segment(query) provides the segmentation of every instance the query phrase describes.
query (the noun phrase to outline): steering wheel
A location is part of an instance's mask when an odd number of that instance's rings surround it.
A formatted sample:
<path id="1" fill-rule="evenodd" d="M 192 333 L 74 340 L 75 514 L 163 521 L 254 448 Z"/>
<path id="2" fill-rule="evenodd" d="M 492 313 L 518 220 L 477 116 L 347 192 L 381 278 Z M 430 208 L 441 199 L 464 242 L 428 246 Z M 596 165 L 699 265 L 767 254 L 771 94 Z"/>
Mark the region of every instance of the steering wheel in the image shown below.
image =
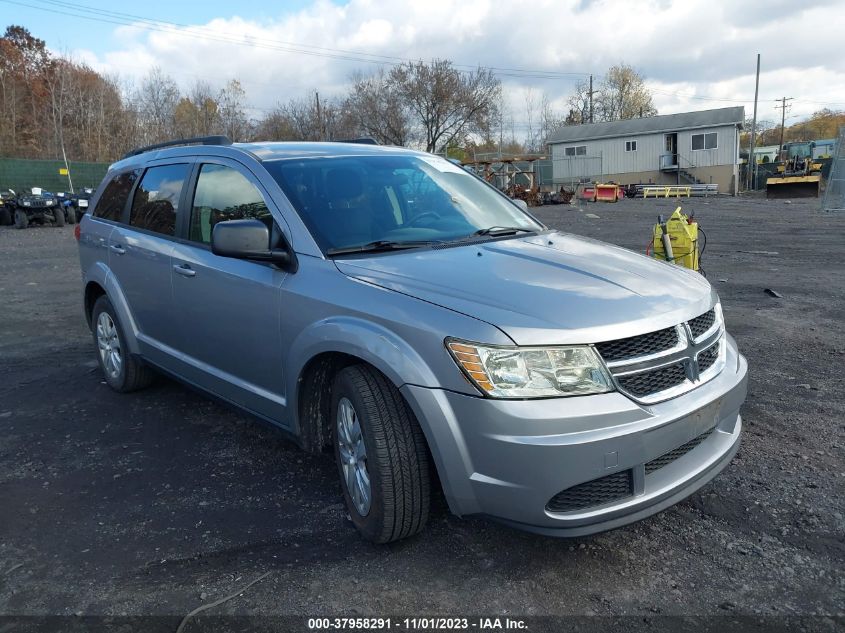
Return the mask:
<path id="1" fill-rule="evenodd" d="M 416 216 L 408 222 L 404 223 L 404 227 L 413 227 L 417 226 L 420 221 L 427 217 L 436 220 L 442 219 L 441 218 L 440 214 L 432 211 L 426 211 Z"/>

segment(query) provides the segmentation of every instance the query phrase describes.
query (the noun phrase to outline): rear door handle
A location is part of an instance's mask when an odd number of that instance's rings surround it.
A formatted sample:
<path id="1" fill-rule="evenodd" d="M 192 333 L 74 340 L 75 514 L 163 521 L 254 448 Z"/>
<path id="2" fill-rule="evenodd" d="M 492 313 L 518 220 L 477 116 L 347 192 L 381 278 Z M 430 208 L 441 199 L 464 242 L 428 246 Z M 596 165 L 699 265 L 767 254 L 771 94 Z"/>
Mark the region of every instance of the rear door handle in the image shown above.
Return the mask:
<path id="1" fill-rule="evenodd" d="M 125 254 L 126 250 L 120 245 L 113 244 L 109 246 L 110 250 L 119 255 Z"/>
<path id="2" fill-rule="evenodd" d="M 180 265 L 174 265 L 173 269 L 176 273 L 186 277 L 193 277 L 196 275 L 196 271 L 190 268 L 190 266 L 186 264 L 182 264 Z"/>

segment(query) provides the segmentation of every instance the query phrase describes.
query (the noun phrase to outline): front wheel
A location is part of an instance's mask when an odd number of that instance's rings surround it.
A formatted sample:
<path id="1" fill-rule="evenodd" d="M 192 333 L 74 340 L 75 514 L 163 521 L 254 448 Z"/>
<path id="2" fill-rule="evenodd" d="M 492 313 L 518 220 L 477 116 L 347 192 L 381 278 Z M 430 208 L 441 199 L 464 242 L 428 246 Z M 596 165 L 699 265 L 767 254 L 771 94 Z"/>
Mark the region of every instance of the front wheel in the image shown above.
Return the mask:
<path id="1" fill-rule="evenodd" d="M 75 224 L 77 220 L 77 214 L 75 208 L 71 206 L 67 207 L 65 212 L 68 225 L 69 224 Z"/>
<path id="2" fill-rule="evenodd" d="M 8 208 L 2 207 L 4 208 L 0 208 L 0 226 L 8 226 L 13 224 L 12 213 Z"/>
<path id="3" fill-rule="evenodd" d="M 365 538 L 376 543 L 386 543 L 404 538 L 420 532 L 428 519 L 430 500 L 429 454 L 423 433 L 415 417 L 396 387 L 380 372 L 365 365 L 354 365 L 340 371 L 334 382 L 332 405 L 334 446 L 345 501 L 352 521 Z"/>
<path id="4" fill-rule="evenodd" d="M 59 227 L 63 227 L 65 224 L 65 218 L 63 210 L 59 207 L 53 208 L 53 220 L 54 226 Z"/>
<path id="5" fill-rule="evenodd" d="M 18 229 L 26 229 L 29 223 L 27 214 L 23 211 L 19 210 L 15 210 L 15 227 Z"/>

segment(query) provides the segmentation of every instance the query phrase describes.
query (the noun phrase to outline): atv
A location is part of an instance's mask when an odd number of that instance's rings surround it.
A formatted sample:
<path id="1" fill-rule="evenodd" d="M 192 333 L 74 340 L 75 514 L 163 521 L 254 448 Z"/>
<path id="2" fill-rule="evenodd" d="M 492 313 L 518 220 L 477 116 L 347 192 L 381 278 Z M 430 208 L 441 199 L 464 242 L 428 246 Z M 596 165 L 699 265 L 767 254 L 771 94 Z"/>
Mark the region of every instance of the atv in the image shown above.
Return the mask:
<path id="1" fill-rule="evenodd" d="M 51 222 L 55 226 L 60 227 L 65 225 L 65 215 L 58 198 L 38 187 L 34 187 L 17 195 L 15 202 L 14 222 L 17 229 L 24 229 L 31 223 L 40 223 Z"/>
<path id="2" fill-rule="evenodd" d="M 13 224 L 13 217 L 15 209 L 15 203 L 16 193 L 12 190 L 8 190 L 0 191 L 0 226 L 9 226 Z"/>

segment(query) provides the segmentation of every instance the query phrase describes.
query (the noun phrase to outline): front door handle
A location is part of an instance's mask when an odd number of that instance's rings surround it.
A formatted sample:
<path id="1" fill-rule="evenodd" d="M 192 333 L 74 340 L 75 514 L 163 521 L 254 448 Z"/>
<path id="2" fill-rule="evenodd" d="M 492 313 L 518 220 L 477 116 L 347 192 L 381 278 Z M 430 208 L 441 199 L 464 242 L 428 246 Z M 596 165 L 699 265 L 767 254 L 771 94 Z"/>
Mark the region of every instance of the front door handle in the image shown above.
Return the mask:
<path id="1" fill-rule="evenodd" d="M 110 250 L 115 253 L 121 255 L 125 254 L 126 250 L 121 245 L 117 244 L 113 244 L 109 246 Z"/>
<path id="2" fill-rule="evenodd" d="M 174 265 L 173 269 L 176 273 L 186 277 L 193 277 L 196 275 L 196 271 L 192 269 L 188 264 L 183 264 L 179 265 Z"/>

